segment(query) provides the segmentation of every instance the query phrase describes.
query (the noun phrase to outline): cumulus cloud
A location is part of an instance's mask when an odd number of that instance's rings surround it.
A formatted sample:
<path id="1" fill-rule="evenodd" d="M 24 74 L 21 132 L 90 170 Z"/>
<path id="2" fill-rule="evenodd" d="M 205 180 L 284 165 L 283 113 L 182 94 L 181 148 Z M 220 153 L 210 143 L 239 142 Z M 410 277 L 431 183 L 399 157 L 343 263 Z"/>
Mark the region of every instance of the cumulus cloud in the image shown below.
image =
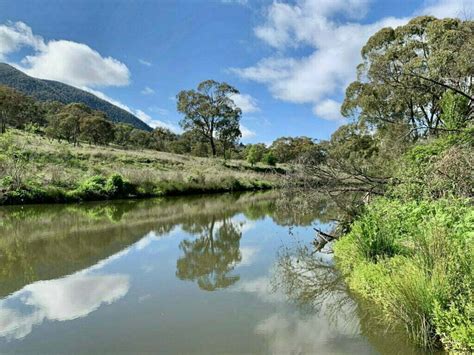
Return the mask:
<path id="1" fill-rule="evenodd" d="M 330 99 L 325 99 L 313 107 L 313 111 L 317 116 L 327 120 L 336 121 L 342 121 L 343 119 L 340 112 L 340 103 L 334 100 Z"/>
<path id="2" fill-rule="evenodd" d="M 29 26 L 21 22 L 13 23 L 9 22 L 0 26 L 0 59 L 5 60 L 7 55 L 16 51 L 23 47 L 29 47 L 34 53 L 26 56 L 17 67 L 28 74 L 42 79 L 57 80 L 77 87 L 86 86 L 94 87 L 101 86 L 123 86 L 129 84 L 130 73 L 126 65 L 111 57 L 104 57 L 99 53 L 85 44 L 64 40 L 57 40 L 45 41 L 41 36 L 35 35 Z"/>
<path id="3" fill-rule="evenodd" d="M 31 47 L 37 50 L 42 50 L 45 46 L 44 40 L 39 36 L 34 35 L 30 27 L 25 24 L 21 22 L 11 23 L 13 22 L 8 22 L 5 24 L 0 26 L 0 60 L 5 60 L 5 56 L 20 49 L 22 47 L 26 46 Z"/>
<path id="4" fill-rule="evenodd" d="M 84 44 L 70 41 L 60 40 L 58 41 L 51 41 L 46 44 L 44 48 L 33 55 L 28 56 L 23 59 L 21 67 L 23 71 L 32 76 L 43 79 L 55 80 L 70 84 L 74 86 L 123 86 L 129 83 L 130 73 L 126 65 L 111 57 L 103 57 L 96 51 Z"/>
<path id="5" fill-rule="evenodd" d="M 256 112 L 260 111 L 257 100 L 250 95 L 248 94 L 235 94 L 230 97 L 234 101 L 235 105 L 241 109 L 243 113 L 249 113 Z"/>
<path id="6" fill-rule="evenodd" d="M 151 88 L 147 86 L 147 87 L 144 88 L 141 92 L 141 94 L 146 95 L 151 95 L 155 93 L 155 91 Z"/>
<path id="7" fill-rule="evenodd" d="M 255 35 L 275 50 L 274 54 L 261 60 L 251 67 L 229 69 L 242 78 L 265 84 L 275 98 L 294 103 L 312 104 L 314 113 L 321 118 L 333 120 L 338 118 L 336 114 L 334 97 L 343 95 L 346 86 L 355 79 L 357 64 L 361 61 L 360 50 L 370 36 L 380 29 L 388 26 L 395 27 L 406 23 L 409 18 L 386 17 L 371 23 L 361 24 L 356 21 L 365 16 L 369 7 L 369 0 L 301 0 L 293 4 L 274 2 L 266 9 L 264 22 L 253 30 Z M 470 12 L 474 5 L 463 0 L 440 0 L 430 2 L 417 13 L 430 14 L 444 17 L 458 15 L 461 10 Z M 310 49 L 311 53 L 305 56 L 291 54 L 295 48 Z"/>
<path id="8" fill-rule="evenodd" d="M 242 139 L 248 139 L 256 136 L 256 133 L 248 128 L 241 124 L 240 126 L 240 130 L 242 134 Z"/>

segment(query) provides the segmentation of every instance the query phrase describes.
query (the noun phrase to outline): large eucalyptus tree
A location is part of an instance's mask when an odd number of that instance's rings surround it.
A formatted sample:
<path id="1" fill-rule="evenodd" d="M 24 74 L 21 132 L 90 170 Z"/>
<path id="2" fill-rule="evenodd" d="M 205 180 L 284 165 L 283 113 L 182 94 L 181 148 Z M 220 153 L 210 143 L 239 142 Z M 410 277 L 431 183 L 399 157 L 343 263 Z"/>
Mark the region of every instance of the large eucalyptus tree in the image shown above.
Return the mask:
<path id="1" fill-rule="evenodd" d="M 473 107 L 473 92 L 474 62 L 471 57 L 474 52 L 474 22 L 448 18 L 442 19 L 426 16 L 413 18 L 405 25 L 395 28 L 383 28 L 371 37 L 361 51 L 363 62 L 358 67 L 358 79 L 348 86 L 341 111 L 344 116 L 356 115 L 361 119 L 378 127 L 393 123 L 407 122 L 415 136 L 421 133 L 428 135 L 446 128 L 443 119 L 442 98 L 448 90 L 468 103 L 465 106 L 466 112 L 461 113 L 468 119 L 472 119 Z"/>
<path id="2" fill-rule="evenodd" d="M 231 96 L 239 93 L 237 89 L 224 82 L 220 83 L 213 80 L 207 80 L 202 82 L 198 85 L 197 90 L 183 90 L 177 96 L 177 110 L 185 115 L 180 123 L 184 130 L 196 130 L 209 142 L 213 156 L 217 155 L 216 138 L 227 140 L 226 134 L 230 134 L 235 138 L 237 129 L 240 137 L 239 123 L 241 115 L 241 109 L 237 107 L 231 98 Z"/>

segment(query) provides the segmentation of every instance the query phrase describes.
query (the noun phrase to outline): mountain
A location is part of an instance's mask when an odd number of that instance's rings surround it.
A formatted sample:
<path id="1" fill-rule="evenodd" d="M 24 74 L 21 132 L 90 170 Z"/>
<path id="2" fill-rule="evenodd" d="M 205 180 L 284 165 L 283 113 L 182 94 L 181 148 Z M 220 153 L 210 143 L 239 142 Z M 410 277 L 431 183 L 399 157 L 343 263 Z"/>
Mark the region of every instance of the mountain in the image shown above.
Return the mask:
<path id="1" fill-rule="evenodd" d="M 42 101 L 58 101 L 66 104 L 76 102 L 85 104 L 93 109 L 102 111 L 108 116 L 111 121 L 130 124 L 137 128 L 149 131 L 153 130 L 148 125 L 132 114 L 90 93 L 60 82 L 34 78 L 27 75 L 21 71 L 5 63 L 0 63 L 0 84 L 14 88 L 18 91 Z"/>

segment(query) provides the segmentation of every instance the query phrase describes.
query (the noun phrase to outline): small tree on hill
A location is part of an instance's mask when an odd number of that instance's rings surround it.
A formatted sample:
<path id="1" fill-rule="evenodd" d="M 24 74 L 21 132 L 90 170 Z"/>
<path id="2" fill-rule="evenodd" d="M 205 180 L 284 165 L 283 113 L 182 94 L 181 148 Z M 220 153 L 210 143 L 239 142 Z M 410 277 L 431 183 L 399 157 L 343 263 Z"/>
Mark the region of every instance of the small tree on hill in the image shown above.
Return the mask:
<path id="1" fill-rule="evenodd" d="M 254 144 L 249 147 L 246 152 L 246 159 L 252 166 L 256 163 L 262 161 L 262 159 L 267 150 L 267 149 L 264 144 L 258 143 L 260 144 Z"/>
<path id="2" fill-rule="evenodd" d="M 209 142 L 213 156 L 217 154 L 216 143 L 216 137 L 220 136 L 223 131 L 229 130 L 229 127 L 237 127 L 241 116 L 241 110 L 235 105 L 230 96 L 239 92 L 236 89 L 226 83 L 221 83 L 211 80 L 207 80 L 199 84 L 196 90 L 183 90 L 177 96 L 178 101 L 177 106 L 178 111 L 184 114 L 185 116 L 180 123 L 184 130 L 196 130 L 204 138 Z"/>
<path id="3" fill-rule="evenodd" d="M 105 145 L 111 142 L 114 138 L 114 128 L 112 123 L 103 117 L 105 116 L 101 114 L 96 113 L 85 117 L 81 119 L 80 124 L 80 134 L 81 138 L 87 141 L 92 144 L 100 144 Z"/>

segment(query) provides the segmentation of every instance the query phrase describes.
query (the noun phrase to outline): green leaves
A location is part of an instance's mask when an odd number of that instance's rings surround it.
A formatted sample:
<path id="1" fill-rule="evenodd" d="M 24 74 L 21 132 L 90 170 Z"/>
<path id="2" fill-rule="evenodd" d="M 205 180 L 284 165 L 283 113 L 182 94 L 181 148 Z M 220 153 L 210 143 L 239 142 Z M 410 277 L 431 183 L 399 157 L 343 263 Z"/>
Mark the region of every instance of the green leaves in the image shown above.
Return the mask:
<path id="1" fill-rule="evenodd" d="M 216 147 L 215 138 L 218 137 L 226 143 L 235 142 L 241 135 L 239 125 L 241 114 L 241 109 L 236 106 L 230 97 L 239 91 L 226 83 L 220 83 L 213 80 L 207 80 L 199 84 L 196 90 L 181 91 L 177 96 L 177 110 L 186 116 L 179 122 L 184 130 L 196 130 L 205 139 L 210 143 L 213 156 L 217 154 Z"/>
<path id="2" fill-rule="evenodd" d="M 412 129 L 412 136 L 437 134 L 440 128 L 450 128 L 472 119 L 472 83 L 474 75 L 474 65 L 472 59 L 472 53 L 474 46 L 474 22 L 455 19 L 438 19 L 427 16 L 413 18 L 408 24 L 395 28 L 384 28 L 372 36 L 362 50 L 363 63 L 358 66 L 358 80 L 348 86 L 341 112 L 344 116 L 359 116 L 359 119 L 379 127 L 383 127 L 395 123 L 408 123 Z M 444 94 L 449 89 L 468 101 L 463 103 L 457 98 L 456 110 L 462 106 L 458 116 L 452 122 L 447 117 L 453 118 L 453 112 L 444 117 L 444 105 L 452 105 L 443 101 Z"/>

